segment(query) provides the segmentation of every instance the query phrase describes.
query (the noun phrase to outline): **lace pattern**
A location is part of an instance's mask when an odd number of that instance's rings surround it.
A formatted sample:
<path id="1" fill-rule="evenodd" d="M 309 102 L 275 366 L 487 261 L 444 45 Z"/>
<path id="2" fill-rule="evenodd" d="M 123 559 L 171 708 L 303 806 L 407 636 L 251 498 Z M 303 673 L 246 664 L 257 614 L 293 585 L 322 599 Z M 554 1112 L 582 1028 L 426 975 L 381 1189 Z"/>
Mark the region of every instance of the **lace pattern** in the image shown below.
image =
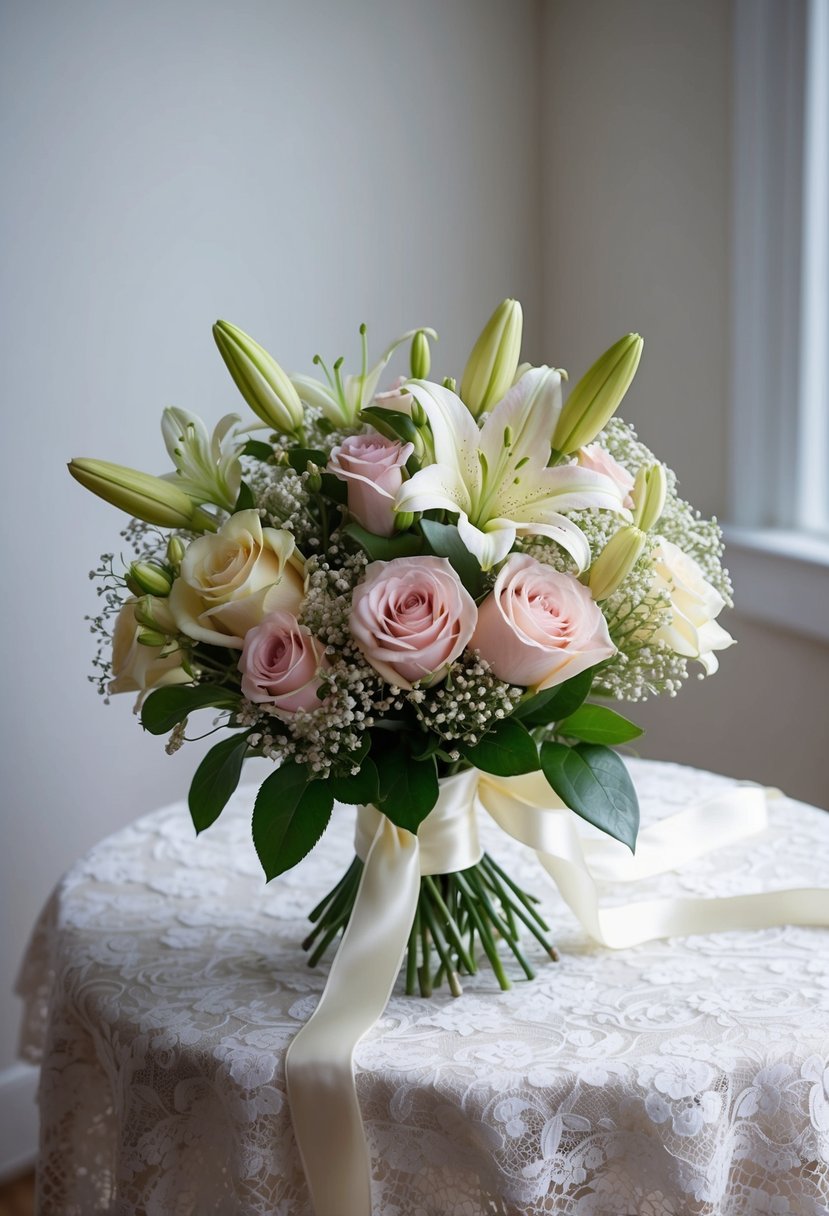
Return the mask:
<path id="1" fill-rule="evenodd" d="M 530 854 L 484 822 L 483 845 L 543 900 L 562 959 L 502 995 L 489 972 L 464 980 L 464 997 L 406 998 L 398 988 L 383 1018 L 356 1050 L 357 1083 L 373 1159 L 375 1210 L 385 1216 L 821 1216 L 829 1212 L 829 931 L 794 927 L 659 941 L 618 953 L 591 946 Z M 205 1216 L 311 1216 L 308 1197 L 295 1149 L 284 1085 L 284 1048 L 319 999 L 328 965 L 309 971 L 300 945 L 307 911 L 350 861 L 353 812 L 340 807 L 320 847 L 297 869 L 265 887 L 249 837 L 250 789 L 242 789 L 217 825 L 196 841 L 182 803 L 151 814 L 98 845 L 66 875 L 42 913 L 21 971 L 19 989 L 26 1003 L 21 1053 L 41 1066 L 40 1216 Z M 829 872 L 829 816 L 782 798 L 771 803 L 769 833 L 638 887 L 608 891 L 611 900 L 679 891 L 703 895 L 826 883 Z M 727 778 L 666 764 L 633 761 L 645 824 L 732 784 Z"/>

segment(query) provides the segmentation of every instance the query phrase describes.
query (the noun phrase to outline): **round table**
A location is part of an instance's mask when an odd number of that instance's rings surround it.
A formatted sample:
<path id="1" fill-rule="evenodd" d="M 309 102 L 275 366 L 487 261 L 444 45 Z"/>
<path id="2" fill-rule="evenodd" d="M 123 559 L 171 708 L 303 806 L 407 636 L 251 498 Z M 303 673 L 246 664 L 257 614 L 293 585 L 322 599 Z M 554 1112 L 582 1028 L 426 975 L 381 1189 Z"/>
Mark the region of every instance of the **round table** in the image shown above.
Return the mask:
<path id="1" fill-rule="evenodd" d="M 815 1216 L 829 1212 L 829 930 L 790 928 L 663 940 L 616 953 L 588 942 L 532 855 L 484 822 L 483 845 L 543 900 L 562 958 L 502 994 L 487 970 L 466 981 L 463 997 L 407 998 L 398 985 L 384 1016 L 356 1050 L 357 1085 L 373 1163 L 376 1216 L 629 1216 Z M 183 803 L 155 812 L 100 843 L 66 875 L 44 911 L 25 959 L 19 987 L 25 1000 L 24 1055 L 42 1065 L 40 1096 L 42 1131 L 38 1179 L 40 1216 L 311 1215 L 285 1094 L 283 1059 L 288 1042 L 316 1006 L 328 965 L 309 970 L 301 946 L 307 911 L 350 862 L 353 809 L 339 807 L 321 845 L 294 871 L 265 886 L 249 835 L 250 788 L 239 791 L 219 822 L 196 841 Z M 638 886 L 634 897 L 675 892 L 716 895 L 828 882 L 829 815 L 790 800 L 775 799 L 767 833 Z M 726 778 L 674 765 L 631 761 L 646 823 L 734 784 Z M 630 889 L 609 889 L 608 901 L 631 899 Z"/>

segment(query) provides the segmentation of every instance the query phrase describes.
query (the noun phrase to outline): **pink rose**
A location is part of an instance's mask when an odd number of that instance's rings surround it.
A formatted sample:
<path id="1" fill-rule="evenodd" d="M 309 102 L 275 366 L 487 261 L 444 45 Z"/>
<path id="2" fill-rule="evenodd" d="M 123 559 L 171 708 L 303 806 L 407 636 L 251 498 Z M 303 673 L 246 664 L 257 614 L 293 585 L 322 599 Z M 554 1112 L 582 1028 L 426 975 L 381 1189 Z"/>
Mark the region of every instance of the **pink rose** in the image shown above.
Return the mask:
<path id="1" fill-rule="evenodd" d="M 501 569 L 491 594 L 479 608 L 477 627 L 471 641 L 471 648 L 477 649 L 498 677 L 511 683 L 542 690 L 563 682 L 613 655 L 616 649 L 610 638 L 604 617 L 589 591 L 572 575 L 559 573 L 528 555 L 512 554 Z"/>
<path id="2" fill-rule="evenodd" d="M 398 376 L 391 389 L 376 394 L 372 401 L 373 405 L 410 414 L 414 399 L 409 392 L 403 390 L 403 386 L 406 382 L 406 376 Z"/>
<path id="3" fill-rule="evenodd" d="M 634 505 L 632 494 L 635 479 L 624 466 L 617 462 L 613 456 L 596 442 L 579 449 L 577 459 L 580 466 L 609 477 L 619 489 L 623 506 L 628 509 L 632 509 Z"/>
<path id="4" fill-rule="evenodd" d="M 298 710 L 311 710 L 321 705 L 317 692 L 320 685 L 319 671 L 328 667 L 322 644 L 289 612 L 278 611 L 269 615 L 259 624 L 246 633 L 238 668 L 242 673 L 241 689 L 244 696 L 252 702 L 273 704 L 279 717 L 287 720 Z"/>
<path id="5" fill-rule="evenodd" d="M 394 499 L 403 482 L 402 468 L 414 449 L 412 444 L 389 439 L 376 433 L 347 436 L 342 444 L 332 449 L 327 469 L 347 484 L 349 509 L 360 524 L 373 534 L 390 537 L 394 531 Z"/>
<path id="6" fill-rule="evenodd" d="M 365 580 L 355 589 L 350 620 L 351 632 L 366 659 L 388 683 L 407 689 L 421 679 L 433 684 L 444 678 L 450 665 L 462 651 L 473 633 L 477 616 L 476 605 L 446 558 L 424 556 L 373 562 L 367 567 Z"/>

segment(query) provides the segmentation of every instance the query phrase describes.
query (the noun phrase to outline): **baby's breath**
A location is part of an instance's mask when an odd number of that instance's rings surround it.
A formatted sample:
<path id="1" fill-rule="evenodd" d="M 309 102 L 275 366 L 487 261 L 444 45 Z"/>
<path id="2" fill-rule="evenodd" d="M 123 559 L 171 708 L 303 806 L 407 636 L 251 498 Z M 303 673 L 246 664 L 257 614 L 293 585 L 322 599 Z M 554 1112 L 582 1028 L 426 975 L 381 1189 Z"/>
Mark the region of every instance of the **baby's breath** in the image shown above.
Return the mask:
<path id="1" fill-rule="evenodd" d="M 116 617 L 124 601 L 126 590 L 123 575 L 118 573 L 114 567 L 115 557 L 114 553 L 103 553 L 100 558 L 98 566 L 89 572 L 89 579 L 98 583 L 96 594 L 101 602 L 98 611 L 85 617 L 89 623 L 90 631 L 95 639 L 95 653 L 92 660 L 93 674 L 87 678 L 95 685 L 99 694 L 109 703 L 107 688 L 112 676 L 111 638 Z"/>
<path id="2" fill-rule="evenodd" d="M 460 741 L 473 746 L 499 720 L 511 714 L 525 690 L 502 681 L 492 673 L 488 663 L 475 652 L 464 652 L 453 665 L 450 673 L 443 682 L 430 688 L 417 688 L 405 694 L 406 700 L 413 706 L 421 722 L 446 741 Z"/>
<path id="3" fill-rule="evenodd" d="M 677 494 L 678 483 L 675 473 L 664 465 L 666 471 L 667 489 L 666 502 L 661 516 L 654 529 L 656 533 L 675 544 L 699 564 L 705 577 L 722 595 L 728 606 L 733 606 L 731 582 L 727 571 L 722 567 L 723 542 L 722 533 L 716 518 L 707 519 Z M 655 463 L 657 458 L 638 438 L 633 427 L 619 418 L 613 418 L 597 439 L 634 477 L 641 467 Z"/>
<path id="4" fill-rule="evenodd" d="M 595 692 L 622 700 L 639 701 L 654 695 L 675 695 L 689 674 L 687 660 L 675 654 L 656 634 L 670 621 L 671 610 L 668 592 L 655 588 L 652 557 L 661 537 L 672 542 L 698 562 L 706 579 L 720 592 L 728 605 L 732 605 L 730 579 L 721 562 L 723 547 L 721 531 L 716 521 L 705 519 L 678 495 L 676 474 L 666 466 L 667 493 L 664 510 L 637 564 L 614 594 L 601 604 L 617 654 L 598 672 L 594 685 Z M 596 440 L 635 477 L 640 468 L 657 461 L 652 452 L 639 440 L 634 429 L 620 418 L 613 418 Z M 567 513 L 585 534 L 594 559 L 625 521 L 609 511 L 584 510 Z M 524 542 L 524 550 L 562 573 L 577 574 L 574 560 L 552 540 L 535 537 Z"/>

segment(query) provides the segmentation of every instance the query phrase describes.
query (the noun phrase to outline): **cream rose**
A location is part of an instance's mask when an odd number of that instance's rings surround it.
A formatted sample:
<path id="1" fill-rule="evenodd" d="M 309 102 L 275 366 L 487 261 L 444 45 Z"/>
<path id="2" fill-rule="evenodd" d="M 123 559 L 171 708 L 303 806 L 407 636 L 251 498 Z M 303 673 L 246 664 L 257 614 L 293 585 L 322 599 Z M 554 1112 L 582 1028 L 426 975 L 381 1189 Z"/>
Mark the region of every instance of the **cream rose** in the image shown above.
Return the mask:
<path id="1" fill-rule="evenodd" d="M 726 605 L 726 601 L 705 577 L 698 563 L 676 545 L 658 536 L 658 545 L 653 554 L 655 587 L 666 592 L 671 600 L 671 620 L 655 634 L 656 640 L 663 641 L 675 654 L 699 660 L 709 676 L 718 670 L 718 661 L 714 652 L 731 646 L 736 640 L 714 620 Z"/>
<path id="2" fill-rule="evenodd" d="M 391 536 L 394 532 L 394 499 L 403 482 L 402 467 L 414 450 L 412 444 L 392 440 L 376 433 L 346 436 L 342 444 L 332 449 L 327 469 L 347 485 L 349 510 L 363 527 L 376 535 Z"/>
<path id="3" fill-rule="evenodd" d="M 445 678 L 451 664 L 464 649 L 474 630 L 477 614 L 476 605 L 446 558 L 412 557 L 371 563 L 367 568 L 365 579 L 354 591 L 350 621 L 351 632 L 366 659 L 388 683 L 407 689 L 419 681 L 435 683 Z"/>
<path id="4" fill-rule="evenodd" d="M 173 584 L 169 599 L 170 608 L 179 630 L 195 640 L 240 649 L 247 632 L 273 611 L 297 612 L 304 598 L 303 559 L 296 553 L 294 538 L 289 531 L 263 528 L 257 510 L 245 510 L 232 515 L 215 534 L 200 536 L 189 545 L 182 560 L 180 574 Z"/>
<path id="5" fill-rule="evenodd" d="M 129 600 L 124 603 L 117 616 L 113 632 L 112 665 L 112 679 L 106 688 L 109 693 L 137 692 L 144 694 L 155 688 L 167 685 L 191 682 L 191 677 L 181 668 L 181 653 L 176 650 L 168 656 L 162 657 L 163 647 L 152 647 L 141 644 L 136 640 L 141 627 L 135 617 L 135 600 Z"/>
<path id="6" fill-rule="evenodd" d="M 491 594 L 479 608 L 478 623 L 469 646 L 478 651 L 499 678 L 515 684 L 540 690 L 559 684 L 613 655 L 616 649 L 610 638 L 604 617 L 587 588 L 571 575 L 560 573 L 526 554 L 512 554 L 501 569 Z"/>
<path id="7" fill-rule="evenodd" d="M 592 443 L 580 449 L 577 454 L 577 461 L 580 466 L 609 477 L 619 490 L 623 506 L 628 509 L 633 509 L 634 503 L 632 492 L 635 484 L 635 480 L 628 470 L 598 443 Z"/>
<path id="8" fill-rule="evenodd" d="M 241 689 L 244 696 L 250 701 L 272 705 L 279 718 L 290 719 L 299 710 L 311 711 L 322 703 L 317 694 L 320 670 L 329 666 L 324 654 L 324 647 L 291 613 L 281 611 L 270 614 L 258 625 L 246 633 L 238 668 L 242 674 Z"/>

